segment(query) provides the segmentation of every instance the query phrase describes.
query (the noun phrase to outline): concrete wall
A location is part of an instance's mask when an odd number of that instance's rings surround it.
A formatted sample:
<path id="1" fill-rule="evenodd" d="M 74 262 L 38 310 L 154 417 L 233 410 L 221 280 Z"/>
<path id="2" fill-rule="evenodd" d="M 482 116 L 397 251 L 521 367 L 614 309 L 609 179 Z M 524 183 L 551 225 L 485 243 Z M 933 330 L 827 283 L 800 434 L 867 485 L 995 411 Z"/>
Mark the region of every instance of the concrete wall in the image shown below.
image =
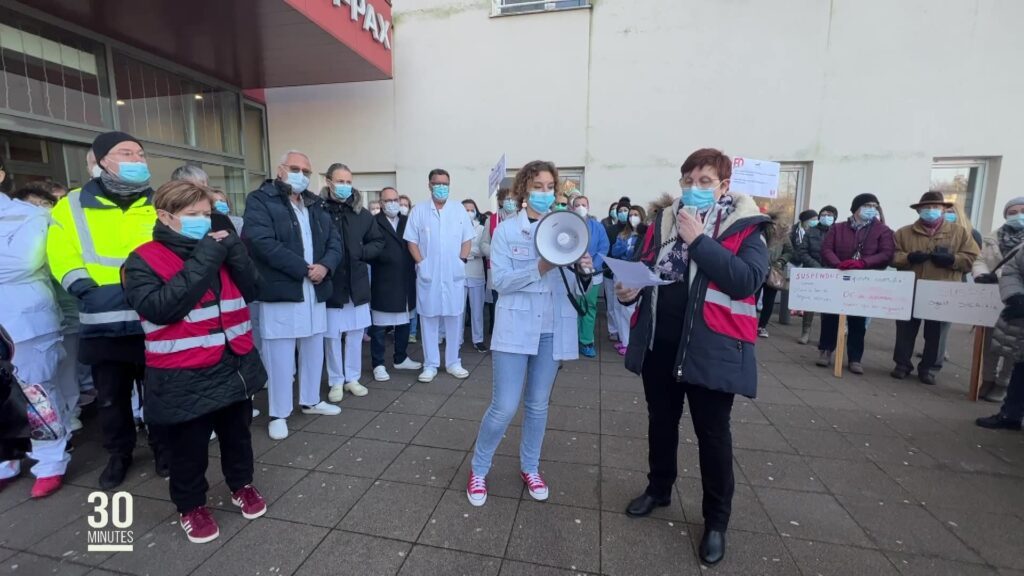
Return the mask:
<path id="1" fill-rule="evenodd" d="M 290 146 L 308 147 L 318 165 L 329 157 L 345 158 L 357 172 L 395 172 L 400 190 L 425 199 L 427 170 L 439 165 L 453 172 L 453 196 L 484 199 L 488 169 L 504 151 L 512 168 L 539 157 L 586 170 L 585 192 L 602 205 L 626 193 L 639 202 L 677 189 L 678 167 L 689 152 L 701 146 L 717 146 L 734 155 L 814 164 L 808 204 L 817 208 L 829 202 L 846 211 L 854 194 L 871 191 L 881 198 L 891 225 L 904 225 L 916 216 L 906 207 L 929 187 L 931 161 L 937 157 L 996 157 L 979 229 L 1001 222 L 1001 205 L 1024 190 L 1024 115 L 1018 107 L 1024 99 L 1024 38 L 1016 30 L 1024 19 L 1024 2 L 1013 0 L 657 0 L 593 0 L 593 9 L 491 18 L 488 0 L 418 0 L 395 2 L 395 79 L 388 82 L 267 90 L 272 153 Z"/>

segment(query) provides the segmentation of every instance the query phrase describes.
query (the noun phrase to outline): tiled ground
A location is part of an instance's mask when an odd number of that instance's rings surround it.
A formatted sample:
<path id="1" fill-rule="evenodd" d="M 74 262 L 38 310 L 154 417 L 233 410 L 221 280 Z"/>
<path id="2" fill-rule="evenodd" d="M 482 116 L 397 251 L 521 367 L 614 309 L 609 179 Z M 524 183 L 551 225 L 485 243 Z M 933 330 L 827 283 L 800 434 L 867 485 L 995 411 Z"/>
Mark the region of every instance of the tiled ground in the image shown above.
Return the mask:
<path id="1" fill-rule="evenodd" d="M 642 388 L 605 341 L 600 359 L 566 363 L 553 394 L 542 468 L 554 492 L 547 504 L 530 501 L 517 478 L 518 417 L 501 447 L 490 480 L 491 496 L 485 508 L 470 508 L 463 495 L 470 450 L 490 394 L 491 358 L 468 350 L 463 358 L 473 377 L 461 383 L 443 375 L 430 385 L 414 383 L 414 374 L 394 374 L 391 383 L 369 383 L 370 396 L 344 399 L 339 417 L 292 417 L 292 436 L 278 444 L 267 439 L 265 415 L 255 422 L 256 482 L 271 503 L 267 517 L 248 523 L 231 507 L 218 466 L 216 443 L 211 445 L 210 498 L 223 532 L 211 545 L 189 545 L 176 524 L 165 481 L 154 477 L 149 452 L 140 448 L 126 489 L 134 494 L 134 553 L 86 554 L 87 500 L 104 462 L 93 419 L 77 442 L 67 487 L 46 501 L 28 501 L 28 478 L 0 493 L 0 574 L 277 575 L 437 575 L 701 574 L 694 550 L 701 533 L 699 466 L 690 420 L 684 419 L 676 499 L 649 519 L 631 519 L 622 514 L 627 501 L 645 488 L 646 420 Z M 734 413 L 737 486 L 727 560 L 706 573 L 748 575 L 1024 575 L 1024 434 L 979 430 L 970 421 L 995 407 L 964 400 L 970 334 L 955 326 L 949 345 L 950 358 L 936 388 L 888 378 L 894 325 L 876 320 L 870 327 L 866 375 L 836 379 L 813 363 L 814 349 L 794 343 L 798 328 L 771 326 L 771 339 L 759 341 L 760 398 L 738 401 Z"/>

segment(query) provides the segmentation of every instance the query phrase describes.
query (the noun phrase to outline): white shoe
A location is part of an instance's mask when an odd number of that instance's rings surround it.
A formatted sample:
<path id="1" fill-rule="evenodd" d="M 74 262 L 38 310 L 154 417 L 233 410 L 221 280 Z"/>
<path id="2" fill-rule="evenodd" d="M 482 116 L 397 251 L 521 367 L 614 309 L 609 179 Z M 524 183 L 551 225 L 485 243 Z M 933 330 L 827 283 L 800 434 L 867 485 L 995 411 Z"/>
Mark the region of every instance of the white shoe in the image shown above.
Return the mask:
<path id="1" fill-rule="evenodd" d="M 343 385 L 331 385 L 329 391 L 328 398 L 329 402 L 336 403 L 342 401 L 344 394 L 345 390 Z"/>
<path id="2" fill-rule="evenodd" d="M 422 363 L 414 361 L 408 357 L 401 363 L 393 365 L 395 369 L 402 370 L 418 370 L 423 367 Z"/>
<path id="3" fill-rule="evenodd" d="M 357 397 L 362 397 L 367 395 L 368 389 L 362 385 L 357 381 L 351 381 L 347 383 L 342 387 L 353 395 Z"/>
<path id="4" fill-rule="evenodd" d="M 433 381 L 437 374 L 437 369 L 428 367 L 429 368 L 424 368 L 420 375 L 418 377 L 418 381 L 422 383 L 429 383 Z"/>
<path id="5" fill-rule="evenodd" d="M 83 425 L 81 421 L 78 417 L 72 417 L 69 422 L 69 428 L 71 432 L 76 432 L 82 429 Z"/>
<path id="6" fill-rule="evenodd" d="M 274 440 L 282 440 L 288 437 L 289 433 L 285 419 L 282 418 L 278 419 L 272 419 L 269 424 L 268 429 L 270 438 Z"/>
<path id="7" fill-rule="evenodd" d="M 373 374 L 375 381 L 379 382 L 390 381 L 390 376 L 386 370 L 385 366 L 382 365 L 375 368 L 374 367 Z"/>
<path id="8" fill-rule="evenodd" d="M 255 408 L 253 408 L 252 411 L 252 418 L 254 418 L 258 417 L 261 413 L 259 409 Z"/>
<path id="9" fill-rule="evenodd" d="M 331 416 L 341 414 L 341 408 L 329 403 L 322 401 L 313 406 L 302 406 L 302 413 L 310 415 L 324 415 Z"/>
<path id="10" fill-rule="evenodd" d="M 446 370 L 449 374 L 458 379 L 464 379 L 468 378 L 470 374 L 467 370 L 463 368 L 461 364 L 456 364 L 446 368 Z"/>

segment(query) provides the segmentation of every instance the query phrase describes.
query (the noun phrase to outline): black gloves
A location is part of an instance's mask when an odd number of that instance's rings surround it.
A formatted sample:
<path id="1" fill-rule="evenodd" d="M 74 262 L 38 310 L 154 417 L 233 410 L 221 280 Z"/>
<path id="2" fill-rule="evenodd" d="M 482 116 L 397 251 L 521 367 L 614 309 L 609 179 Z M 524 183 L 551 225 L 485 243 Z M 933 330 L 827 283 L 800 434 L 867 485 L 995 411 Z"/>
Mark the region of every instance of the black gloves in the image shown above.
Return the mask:
<path id="1" fill-rule="evenodd" d="M 977 284 L 998 284 L 998 278 L 995 273 L 983 273 L 974 278 L 974 282 Z"/>
<path id="2" fill-rule="evenodd" d="M 1007 299 L 1005 303 L 1005 307 L 1001 314 L 1002 318 L 1006 320 L 1010 320 L 1024 318 L 1024 294 L 1018 294 Z"/>
<path id="3" fill-rule="evenodd" d="M 930 253 L 918 251 L 908 253 L 907 260 L 912 264 L 919 264 L 929 260 L 932 256 Z"/>
<path id="4" fill-rule="evenodd" d="M 955 263 L 955 256 L 950 253 L 942 253 L 936 252 L 931 255 L 931 260 L 936 266 L 944 268 L 952 268 Z"/>

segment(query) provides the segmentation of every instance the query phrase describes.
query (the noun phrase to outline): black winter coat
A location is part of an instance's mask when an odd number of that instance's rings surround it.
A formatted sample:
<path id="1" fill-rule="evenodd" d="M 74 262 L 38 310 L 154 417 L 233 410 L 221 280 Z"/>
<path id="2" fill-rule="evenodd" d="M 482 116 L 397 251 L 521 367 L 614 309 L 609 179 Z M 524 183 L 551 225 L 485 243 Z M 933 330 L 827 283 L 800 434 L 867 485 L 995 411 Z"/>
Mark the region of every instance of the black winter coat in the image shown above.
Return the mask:
<path id="1" fill-rule="evenodd" d="M 806 268 L 823 268 L 827 267 L 822 260 L 821 252 L 824 240 L 830 228 L 830 227 L 819 224 L 818 226 L 810 228 L 806 231 L 804 239 L 800 244 L 794 245 L 796 262 Z"/>
<path id="2" fill-rule="evenodd" d="M 185 237 L 158 222 L 154 231 L 154 240 L 169 248 L 185 261 L 183 270 L 166 282 L 134 251 L 130 254 L 123 268 L 124 285 L 127 302 L 145 319 L 156 324 L 165 325 L 183 320 L 208 289 L 220 295 L 219 271 L 224 265 L 247 302 L 253 301 L 257 292 L 257 273 L 244 244 L 233 233 L 219 243 L 208 236 L 199 241 Z M 147 423 L 166 425 L 185 422 L 249 398 L 264 386 L 268 378 L 256 348 L 243 356 L 238 356 L 227 346 L 220 362 L 206 369 L 164 369 L 147 367 L 145 373 Z"/>
<path id="3" fill-rule="evenodd" d="M 290 203 L 291 187 L 277 180 L 266 180 L 262 186 L 247 196 L 242 237 L 248 246 L 261 280 L 257 300 L 267 302 L 301 302 L 303 298 L 303 281 L 307 278 L 308 266 L 304 256 L 301 234 L 297 217 Z M 325 302 L 333 292 L 332 276 L 342 262 L 343 247 L 341 238 L 324 209 L 322 199 L 306 190 L 301 197 L 308 211 L 313 241 L 314 263 L 324 265 L 330 273 L 315 289 L 318 302 Z"/>
<path id="4" fill-rule="evenodd" d="M 384 241 L 383 248 L 371 264 L 372 282 L 371 309 L 375 311 L 397 313 L 414 309 L 416 305 L 416 278 L 415 263 L 408 249 L 408 244 L 403 238 L 407 222 L 407 216 L 399 215 L 397 230 L 393 227 L 383 212 L 373 217 Z"/>
<path id="5" fill-rule="evenodd" d="M 341 237 L 344 248 L 344 261 L 335 271 L 333 278 L 333 292 L 326 302 L 329 308 L 342 308 L 350 299 L 356 307 L 371 302 L 370 276 L 368 262 L 375 260 L 384 248 L 384 238 L 371 213 L 361 207 L 361 194 L 354 189 L 352 196 L 346 201 L 339 200 L 332 191 L 325 191 L 323 203 L 325 208 Z"/>

